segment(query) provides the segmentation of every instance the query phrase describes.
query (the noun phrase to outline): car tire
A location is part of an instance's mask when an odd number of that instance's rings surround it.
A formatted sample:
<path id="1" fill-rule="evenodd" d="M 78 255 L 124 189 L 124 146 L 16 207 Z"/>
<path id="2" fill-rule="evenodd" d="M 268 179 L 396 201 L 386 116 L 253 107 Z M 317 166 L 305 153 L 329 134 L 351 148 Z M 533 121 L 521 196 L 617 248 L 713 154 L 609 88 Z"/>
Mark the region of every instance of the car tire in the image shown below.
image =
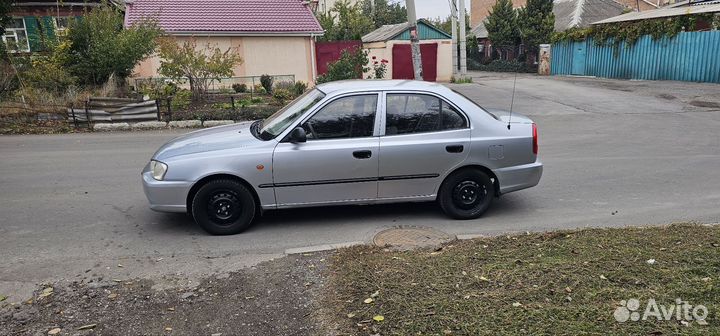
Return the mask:
<path id="1" fill-rule="evenodd" d="M 192 214 L 196 223 L 209 233 L 215 235 L 228 235 L 240 233 L 251 226 L 256 213 L 256 204 L 255 199 L 247 187 L 237 181 L 226 179 L 219 179 L 210 181 L 201 187 L 194 196 L 192 203 Z"/>
<path id="2" fill-rule="evenodd" d="M 463 169 L 453 173 L 447 177 L 441 186 L 439 191 L 438 202 L 443 211 L 449 216 L 455 219 L 472 219 L 480 217 L 490 206 L 494 197 L 494 186 L 492 181 L 486 174 L 481 171 L 473 169 Z"/>

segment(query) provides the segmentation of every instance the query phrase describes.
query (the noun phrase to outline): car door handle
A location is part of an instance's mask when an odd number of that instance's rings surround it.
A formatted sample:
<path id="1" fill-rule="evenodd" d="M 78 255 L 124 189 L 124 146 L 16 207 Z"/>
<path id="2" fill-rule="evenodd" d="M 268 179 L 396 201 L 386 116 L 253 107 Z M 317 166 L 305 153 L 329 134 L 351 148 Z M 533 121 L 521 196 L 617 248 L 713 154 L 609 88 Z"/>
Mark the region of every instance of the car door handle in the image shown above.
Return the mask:
<path id="1" fill-rule="evenodd" d="M 353 153 L 353 156 L 358 159 L 367 159 L 371 157 L 372 156 L 372 152 L 369 150 L 362 150 L 358 151 L 354 151 Z"/>
<path id="2" fill-rule="evenodd" d="M 446 151 L 450 153 L 459 153 L 463 152 L 464 148 L 464 146 L 462 145 L 449 145 L 447 146 L 446 147 Z"/>

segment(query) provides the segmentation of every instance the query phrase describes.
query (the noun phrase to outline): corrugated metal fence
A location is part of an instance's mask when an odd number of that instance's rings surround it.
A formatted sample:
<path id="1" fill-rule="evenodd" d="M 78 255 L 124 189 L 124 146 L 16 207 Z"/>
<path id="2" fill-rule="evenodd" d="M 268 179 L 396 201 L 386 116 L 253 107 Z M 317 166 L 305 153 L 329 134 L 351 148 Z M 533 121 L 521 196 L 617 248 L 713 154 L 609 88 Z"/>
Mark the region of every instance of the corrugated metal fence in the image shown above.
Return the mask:
<path id="1" fill-rule="evenodd" d="M 96 97 L 88 99 L 84 107 L 78 108 L 74 107 L 68 108 L 69 121 L 74 122 L 85 122 L 89 121 L 96 122 L 134 121 L 137 122 L 142 121 L 159 120 L 158 107 L 155 100 L 141 101 L 125 98 Z"/>
<path id="2" fill-rule="evenodd" d="M 551 74 L 556 75 L 581 75 L 613 78 L 659 80 L 673 80 L 720 83 L 720 31 L 707 31 L 703 32 L 684 32 L 673 38 L 662 38 L 654 41 L 650 36 L 643 36 L 630 48 L 623 41 L 617 50 L 610 43 L 606 46 L 598 46 L 590 39 L 585 41 L 557 43 L 552 45 Z"/>

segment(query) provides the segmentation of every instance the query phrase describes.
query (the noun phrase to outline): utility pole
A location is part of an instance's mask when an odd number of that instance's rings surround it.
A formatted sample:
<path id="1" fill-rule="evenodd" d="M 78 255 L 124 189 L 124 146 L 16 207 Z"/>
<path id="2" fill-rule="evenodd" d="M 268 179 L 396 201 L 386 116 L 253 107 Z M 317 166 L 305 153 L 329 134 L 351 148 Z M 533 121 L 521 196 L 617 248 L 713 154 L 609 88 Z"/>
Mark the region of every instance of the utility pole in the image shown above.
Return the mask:
<path id="1" fill-rule="evenodd" d="M 456 0 L 449 0 L 451 15 L 452 45 L 451 43 L 452 53 L 452 73 L 453 75 L 457 74 L 458 70 L 458 47 L 457 43 L 458 39 L 457 32 L 457 13 Z"/>
<path id="2" fill-rule="evenodd" d="M 414 73 L 414 80 L 423 80 L 421 54 L 419 42 L 419 37 L 417 27 L 417 21 L 415 8 L 415 4 L 414 0 L 406 0 L 407 11 L 410 34 L 411 44 L 412 58 Z"/>
<path id="3" fill-rule="evenodd" d="M 467 74 L 467 62 L 466 57 L 467 53 L 466 38 L 466 20 L 465 0 L 459 0 L 459 32 L 460 54 L 460 72 L 463 76 Z"/>

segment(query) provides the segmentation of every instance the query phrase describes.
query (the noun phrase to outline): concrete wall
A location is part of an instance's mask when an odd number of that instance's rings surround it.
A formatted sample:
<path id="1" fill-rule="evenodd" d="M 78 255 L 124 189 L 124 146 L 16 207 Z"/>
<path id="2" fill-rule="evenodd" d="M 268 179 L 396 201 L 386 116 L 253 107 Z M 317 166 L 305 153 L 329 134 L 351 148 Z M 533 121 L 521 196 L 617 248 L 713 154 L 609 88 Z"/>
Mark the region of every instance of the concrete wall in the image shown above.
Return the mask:
<path id="1" fill-rule="evenodd" d="M 266 36 L 244 37 L 233 37 L 207 36 L 205 37 L 177 37 L 179 43 L 195 38 L 198 49 L 204 48 L 209 44 L 214 47 L 218 47 L 223 51 L 229 48 L 236 48 L 244 62 L 234 69 L 234 77 L 251 76 L 259 76 L 263 74 L 278 75 L 294 75 L 296 81 L 302 81 L 308 83 L 313 83 L 313 56 L 314 41 L 309 37 L 278 37 Z M 134 77 L 158 77 L 157 71 L 160 65 L 159 57 L 154 55 L 138 64 L 134 70 Z"/>
<path id="2" fill-rule="evenodd" d="M 437 82 L 449 82 L 452 76 L 452 51 L 451 40 L 447 39 L 448 40 L 422 40 L 421 43 L 438 43 L 437 68 Z M 388 66 L 385 78 L 390 80 L 392 77 L 392 53 L 393 45 L 398 44 L 410 44 L 410 41 L 393 40 L 384 42 L 364 43 L 362 48 L 369 51 L 369 55 L 368 55 L 372 63 L 372 57 L 375 56 L 377 61 L 384 59 L 388 61 Z"/>

